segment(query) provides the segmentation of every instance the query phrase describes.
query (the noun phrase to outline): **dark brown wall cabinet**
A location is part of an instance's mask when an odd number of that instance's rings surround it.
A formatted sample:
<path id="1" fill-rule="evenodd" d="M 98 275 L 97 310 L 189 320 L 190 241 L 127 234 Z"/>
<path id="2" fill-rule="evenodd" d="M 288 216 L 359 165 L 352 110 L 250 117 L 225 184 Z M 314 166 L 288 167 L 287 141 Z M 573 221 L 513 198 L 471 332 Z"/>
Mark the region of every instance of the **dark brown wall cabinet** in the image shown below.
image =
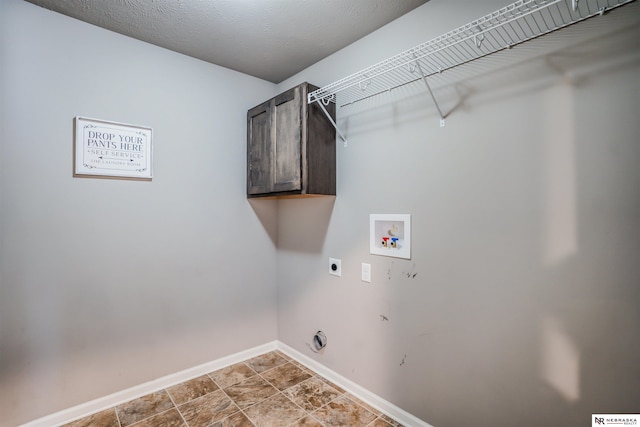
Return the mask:
<path id="1" fill-rule="evenodd" d="M 307 104 L 307 93 L 318 88 L 307 83 L 303 83 L 249 110 L 247 114 L 247 197 L 282 196 L 336 195 L 336 130 L 317 103 Z M 335 104 L 331 103 L 325 107 L 335 122 Z"/>

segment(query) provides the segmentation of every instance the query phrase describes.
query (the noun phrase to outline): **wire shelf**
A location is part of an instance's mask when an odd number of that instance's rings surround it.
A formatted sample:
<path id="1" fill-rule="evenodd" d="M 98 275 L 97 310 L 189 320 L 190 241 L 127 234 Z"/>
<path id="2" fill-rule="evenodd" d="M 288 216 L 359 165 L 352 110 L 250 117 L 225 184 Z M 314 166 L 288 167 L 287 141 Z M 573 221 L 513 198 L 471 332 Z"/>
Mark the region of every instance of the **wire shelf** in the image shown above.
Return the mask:
<path id="1" fill-rule="evenodd" d="M 344 106 L 378 95 L 422 79 L 431 92 L 427 78 L 453 68 L 544 35 L 632 2 L 636 0 L 520 0 L 447 33 L 319 89 L 308 94 L 308 103 L 319 102 L 326 105 L 332 102 Z"/>

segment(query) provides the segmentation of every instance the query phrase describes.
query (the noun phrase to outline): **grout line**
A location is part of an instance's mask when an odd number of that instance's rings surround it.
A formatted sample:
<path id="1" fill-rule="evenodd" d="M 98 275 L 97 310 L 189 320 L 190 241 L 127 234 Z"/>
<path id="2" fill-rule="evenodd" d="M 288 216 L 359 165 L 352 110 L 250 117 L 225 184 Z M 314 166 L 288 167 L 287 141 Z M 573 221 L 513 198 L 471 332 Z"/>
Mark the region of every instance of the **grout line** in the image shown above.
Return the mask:
<path id="1" fill-rule="evenodd" d="M 117 409 L 117 406 L 113 406 L 113 409 L 116 415 L 117 423 L 118 423 L 118 427 L 122 427 L 122 423 L 121 423 Z"/>
<path id="2" fill-rule="evenodd" d="M 312 376 L 311 377 L 291 386 L 279 391 L 279 393 L 296 405 L 296 406 L 304 411 L 305 415 L 288 425 L 291 425 L 308 416 L 319 423 L 324 425 L 321 420 L 317 418 L 314 414 L 318 410 L 343 397 L 349 400 L 349 402 L 362 409 L 374 416 L 374 418 L 367 426 L 371 424 L 378 419 L 380 419 L 386 423 L 386 421 L 381 418 L 382 415 L 378 411 L 371 407 L 364 406 L 363 402 L 355 401 L 347 391 L 341 391 L 336 388 L 331 381 L 316 372 L 297 363 L 292 359 L 288 362 L 301 369 Z M 317 379 L 337 392 L 337 396 L 319 407 L 309 411 L 299 405 L 285 394 L 284 391 L 296 386 L 312 380 L 313 379 Z M 272 383 L 261 375 L 285 364 L 282 364 L 258 374 L 267 382 L 275 387 Z M 266 399 L 268 399 L 276 395 L 274 395 Z"/>
<path id="3" fill-rule="evenodd" d="M 365 426 L 366 427 L 372 426 L 375 421 L 380 420 L 385 423 L 391 427 L 388 423 L 379 416 L 378 416 Z"/>
<path id="4" fill-rule="evenodd" d="M 291 426 L 302 419 L 307 417 L 311 418 L 324 426 L 324 424 L 312 414 L 319 409 L 327 405 L 331 402 L 344 394 L 332 387 L 338 394 L 338 396 L 320 407 L 309 411 L 302 407 L 284 393 L 284 391 L 309 381 L 315 378 L 318 379 L 318 377 L 325 378 L 310 369 L 306 369 L 302 366 L 296 363 L 293 359 L 290 359 L 286 362 L 302 370 L 311 376 L 304 380 L 282 390 L 280 390 L 266 378 L 262 377 L 261 373 L 258 374 L 266 381 L 277 389 L 279 394 L 291 402 L 297 407 L 303 411 L 305 414 L 288 425 Z M 285 363 L 262 372 L 265 373 L 284 365 L 287 363 Z M 265 400 L 272 398 L 276 394 L 274 394 Z"/>
<path id="5" fill-rule="evenodd" d="M 212 374 L 220 370 L 217 370 L 206 374 L 214 383 L 218 388 L 231 402 L 231 403 L 237 407 L 239 412 L 243 414 L 249 421 L 253 425 L 255 426 L 255 424 L 251 418 L 248 415 L 228 394 L 225 390 L 212 376 Z M 239 384 L 244 381 L 259 375 L 252 367 L 247 364 L 245 360 L 229 366 L 243 364 L 251 370 L 254 374 L 235 383 L 228 385 L 227 388 Z M 225 419 L 229 418 L 232 414 L 225 418 Z M 246 408 L 254 406 L 252 405 Z M 227 368 L 222 368 L 221 370 Z"/>
<path id="6" fill-rule="evenodd" d="M 189 425 L 183 415 L 171 394 L 172 393 L 169 393 L 168 389 L 164 389 L 168 395 L 174 406 L 174 408 L 178 413 L 181 419 L 182 419 L 186 426 L 188 426 Z M 190 400 L 183 403 L 187 403 L 196 399 L 192 399 Z M 208 392 L 204 395 L 209 394 Z M 201 397 L 203 396 L 198 396 Z"/>
<path id="7" fill-rule="evenodd" d="M 284 390 L 279 392 L 284 396 L 282 397 L 284 397 L 290 401 L 296 406 L 301 409 L 304 413 L 304 415 L 298 419 L 294 420 L 293 422 L 289 424 L 289 426 L 293 425 L 293 424 L 302 419 L 308 417 L 306 416 L 310 416 L 310 413 L 304 408 L 299 405 L 294 401 L 283 393 Z"/>
<path id="8" fill-rule="evenodd" d="M 130 424 L 126 427 L 135 427 L 135 425 L 143 421 L 145 421 L 151 418 L 164 413 L 171 410 L 172 409 L 176 409 L 177 411 L 177 408 L 166 389 L 162 389 L 155 392 L 149 394 L 159 393 L 157 392 L 165 391 L 165 392 L 169 397 L 173 405 L 173 408 L 170 408 L 165 410 L 151 415 L 136 421 L 131 424 Z M 122 423 L 119 424 L 122 426 Z M 132 400 L 136 400 L 138 399 L 134 399 Z M 145 396 L 140 396 L 143 397 Z"/>
<path id="9" fill-rule="evenodd" d="M 169 397 L 169 398 L 174 406 L 174 408 L 178 409 L 177 408 L 177 406 L 178 406 L 175 401 L 171 395 L 168 391 L 168 389 L 163 389 L 167 394 Z"/>
<path id="10" fill-rule="evenodd" d="M 286 395 L 284 394 L 284 390 L 288 389 L 311 379 L 313 376 L 305 380 L 286 388 L 282 391 L 266 378 L 261 374 L 263 374 L 280 367 L 290 363 L 294 366 L 296 366 L 292 361 L 287 359 L 283 357 L 286 361 L 286 362 L 261 372 L 258 372 L 257 375 L 264 381 L 271 386 L 276 389 L 276 393 L 265 398 L 245 408 L 248 409 L 264 402 L 267 400 L 272 398 L 279 394 L 304 412 L 303 416 L 289 424 L 290 425 L 309 415 L 308 411 L 300 406 Z M 253 421 L 241 408 L 241 410 L 249 420 L 253 423 Z"/>
<path id="11" fill-rule="evenodd" d="M 314 420 L 323 426 L 325 426 L 325 425 L 321 420 L 317 418 L 314 414 L 317 410 L 317 409 L 310 413 L 309 412 L 309 416 Z M 320 409 L 319 407 L 318 409 Z"/>
<path id="12" fill-rule="evenodd" d="M 249 421 L 252 425 L 256 425 L 252 419 L 248 415 L 248 414 L 243 410 L 255 405 L 251 405 L 244 409 L 239 406 L 229 395 L 225 390 L 211 375 L 213 373 L 227 368 L 223 368 L 216 371 L 213 371 L 207 374 L 207 375 L 222 392 L 231 402 L 231 403 L 237 407 L 238 411 L 244 415 Z M 243 364 L 251 370 L 254 374 L 237 382 L 227 386 L 227 388 L 232 387 L 245 381 L 256 376 L 259 376 L 259 373 L 249 365 L 245 362 L 254 358 L 250 358 L 245 360 L 229 366 L 233 366 Z M 233 414 L 232 414 L 225 418 L 226 419 Z"/>
<path id="13" fill-rule="evenodd" d="M 152 418 L 168 412 L 174 409 L 178 411 L 179 415 L 181 415 L 181 413 L 176 409 L 178 408 L 174 406 L 173 408 L 170 408 L 150 416 L 137 421 L 135 423 L 131 424 L 128 426 L 126 427 L 135 427 L 137 423 L 138 424 L 148 420 Z"/>
<path id="14" fill-rule="evenodd" d="M 291 423 L 290 425 L 299 420 L 306 417 L 309 414 L 307 410 L 299 405 L 293 400 L 284 393 L 284 391 L 294 387 L 313 378 L 313 377 L 310 378 L 305 380 L 284 389 L 285 390 L 280 390 L 278 389 L 280 394 L 286 399 L 288 400 L 303 411 L 305 415 Z"/>
<path id="15" fill-rule="evenodd" d="M 219 388 L 224 394 L 231 402 L 231 403 L 237 407 L 239 412 L 241 412 L 255 427 L 255 423 L 253 421 L 244 411 L 226 392 L 223 388 Z M 232 414 L 225 418 L 225 419 L 230 417 Z M 237 383 L 230 386 L 228 387 L 230 387 L 239 383 Z M 250 378 L 254 377 L 252 376 L 253 377 L 248 377 Z"/>

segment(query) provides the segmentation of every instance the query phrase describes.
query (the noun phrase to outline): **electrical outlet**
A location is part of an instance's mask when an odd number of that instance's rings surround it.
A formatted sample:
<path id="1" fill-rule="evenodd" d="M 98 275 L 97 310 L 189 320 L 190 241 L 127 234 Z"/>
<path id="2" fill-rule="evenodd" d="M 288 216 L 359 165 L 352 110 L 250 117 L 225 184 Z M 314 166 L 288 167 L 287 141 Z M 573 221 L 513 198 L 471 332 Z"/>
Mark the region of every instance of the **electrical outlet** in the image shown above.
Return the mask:
<path id="1" fill-rule="evenodd" d="M 329 258 L 329 274 L 336 276 L 341 276 L 341 259 Z"/>
<path id="2" fill-rule="evenodd" d="M 366 263 L 362 263 L 361 266 L 361 281 L 366 282 L 370 283 L 371 281 L 371 264 Z"/>

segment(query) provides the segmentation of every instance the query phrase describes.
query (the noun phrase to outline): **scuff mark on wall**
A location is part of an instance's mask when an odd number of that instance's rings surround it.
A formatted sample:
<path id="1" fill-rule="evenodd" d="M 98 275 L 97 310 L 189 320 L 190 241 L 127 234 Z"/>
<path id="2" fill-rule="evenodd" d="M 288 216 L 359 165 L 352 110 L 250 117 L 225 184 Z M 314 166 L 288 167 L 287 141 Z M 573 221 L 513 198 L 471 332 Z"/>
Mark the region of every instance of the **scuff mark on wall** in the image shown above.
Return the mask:
<path id="1" fill-rule="evenodd" d="M 406 354 L 405 354 L 402 359 L 400 365 L 401 366 L 403 366 L 405 363 L 407 356 Z"/>
<path id="2" fill-rule="evenodd" d="M 412 279 L 416 277 L 418 273 L 416 271 L 415 273 L 416 264 L 414 263 L 410 271 L 407 272 L 405 271 L 402 272 L 403 275 L 406 275 L 407 278 L 411 278 Z"/>
<path id="3" fill-rule="evenodd" d="M 387 321 L 388 323 L 389 319 L 389 318 L 383 314 L 380 314 L 381 321 Z"/>
<path id="4" fill-rule="evenodd" d="M 406 278 L 413 279 L 417 277 L 418 273 L 416 270 L 416 265 L 414 262 L 409 270 L 402 270 L 400 274 L 404 277 L 406 276 Z M 394 261 L 391 261 L 387 270 L 387 280 L 391 280 L 394 274 L 394 268 L 395 266 Z"/>
<path id="5" fill-rule="evenodd" d="M 388 280 L 391 280 L 392 276 L 392 269 L 394 265 L 394 262 L 392 261 L 389 267 L 387 272 Z"/>

